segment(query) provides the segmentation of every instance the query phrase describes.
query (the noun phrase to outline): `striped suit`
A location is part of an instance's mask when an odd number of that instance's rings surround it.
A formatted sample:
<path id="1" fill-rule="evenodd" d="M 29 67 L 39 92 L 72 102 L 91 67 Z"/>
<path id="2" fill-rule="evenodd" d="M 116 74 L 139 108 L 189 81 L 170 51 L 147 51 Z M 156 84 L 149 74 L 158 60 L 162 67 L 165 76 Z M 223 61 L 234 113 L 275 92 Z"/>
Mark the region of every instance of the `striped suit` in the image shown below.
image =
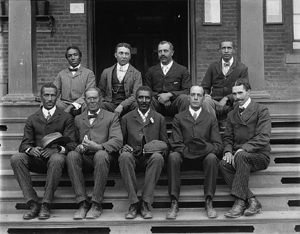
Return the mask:
<path id="1" fill-rule="evenodd" d="M 248 186 L 250 172 L 253 172 L 265 169 L 268 167 L 270 160 L 269 156 L 271 149 L 269 144 L 271 133 L 271 120 L 269 112 L 267 108 L 251 100 L 250 104 L 245 110 L 242 115 L 239 112 L 239 108 L 238 106 L 228 114 L 224 140 L 224 154 L 229 151 L 234 155 L 238 149 L 244 149 L 235 155 L 234 162 L 235 166 L 234 167 L 223 160 L 220 161 L 220 171 L 223 178 L 230 189 L 232 195 L 244 200 L 254 196 Z"/>

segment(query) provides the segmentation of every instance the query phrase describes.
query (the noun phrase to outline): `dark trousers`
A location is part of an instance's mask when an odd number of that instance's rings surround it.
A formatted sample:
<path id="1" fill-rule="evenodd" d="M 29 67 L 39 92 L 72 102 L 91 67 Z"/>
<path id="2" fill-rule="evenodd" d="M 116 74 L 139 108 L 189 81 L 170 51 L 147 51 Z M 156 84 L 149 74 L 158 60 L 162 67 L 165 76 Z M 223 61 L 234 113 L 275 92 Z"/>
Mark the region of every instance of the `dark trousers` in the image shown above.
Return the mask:
<path id="1" fill-rule="evenodd" d="M 189 107 L 189 105 L 188 96 L 185 94 L 181 94 L 175 99 L 171 101 L 171 105 L 166 107 L 166 106 L 160 103 L 157 98 L 153 97 L 152 99 L 151 108 L 156 111 L 160 113 L 165 116 L 173 116 L 178 113 L 183 111 Z"/>
<path id="2" fill-rule="evenodd" d="M 119 160 L 119 164 L 120 170 L 129 198 L 130 204 L 133 204 L 139 201 L 137 194 L 138 188 L 136 176 L 135 171 L 137 165 L 141 167 L 146 168 L 145 177 L 141 199 L 148 203 L 153 204 L 154 190 L 157 182 L 161 173 L 164 164 L 164 160 L 163 156 L 159 153 L 155 153 L 148 157 L 145 156 L 135 157 L 129 152 L 125 152 L 120 155 Z"/>
<path id="3" fill-rule="evenodd" d="M 33 157 L 35 156 L 30 156 L 24 153 L 15 153 L 11 158 L 11 165 L 15 176 L 19 184 L 26 202 L 28 202 L 31 200 L 38 202 L 38 197 L 36 192 L 33 187 L 30 172 L 43 173 L 47 173 L 46 179 L 46 183 L 44 191 L 44 196 L 42 202 L 51 203 L 55 192 L 58 186 L 61 176 L 63 168 L 65 164 L 65 155 L 59 153 L 55 153 L 47 159 L 39 158 Z"/>
<path id="4" fill-rule="evenodd" d="M 181 183 L 180 173 L 181 171 L 181 164 L 185 161 L 191 163 L 195 165 L 199 165 L 199 169 L 204 170 L 204 194 L 206 198 L 209 194 L 213 199 L 216 189 L 216 182 L 218 174 L 218 166 L 219 160 L 215 154 L 211 153 L 204 157 L 193 159 L 184 158 L 182 154 L 178 152 L 171 152 L 168 157 L 168 191 L 170 196 L 172 195 L 176 197 L 177 200 L 179 200 Z"/>
<path id="5" fill-rule="evenodd" d="M 102 108 L 108 111 L 112 112 L 116 111 L 115 110 L 118 106 L 117 104 L 110 102 L 102 102 L 101 104 L 101 108 Z M 136 102 L 133 102 L 131 105 L 126 108 L 124 107 L 122 112 L 121 115 L 122 116 L 131 111 L 135 109 L 137 105 L 136 106 Z"/>
<path id="6" fill-rule="evenodd" d="M 262 154 L 256 153 L 248 153 L 244 151 L 239 151 L 234 158 L 235 168 L 230 164 L 223 160 L 221 160 L 219 164 L 220 166 L 220 172 L 223 178 L 231 191 L 231 195 L 245 200 L 254 196 L 254 195 L 248 186 L 250 174 L 250 172 L 253 172 L 265 169 L 268 167 L 270 161 L 268 156 Z"/>
<path id="7" fill-rule="evenodd" d="M 74 151 L 69 152 L 66 160 L 67 164 L 68 172 L 75 194 L 77 203 L 80 203 L 81 201 L 88 200 L 88 196 L 86 192 L 85 186 L 84 173 L 89 173 L 94 172 L 94 186 L 92 198 L 92 202 L 102 203 L 103 198 L 106 184 L 108 175 L 109 174 L 110 166 L 114 162 L 113 157 L 103 150 L 100 150 L 93 155 L 82 155 Z"/>

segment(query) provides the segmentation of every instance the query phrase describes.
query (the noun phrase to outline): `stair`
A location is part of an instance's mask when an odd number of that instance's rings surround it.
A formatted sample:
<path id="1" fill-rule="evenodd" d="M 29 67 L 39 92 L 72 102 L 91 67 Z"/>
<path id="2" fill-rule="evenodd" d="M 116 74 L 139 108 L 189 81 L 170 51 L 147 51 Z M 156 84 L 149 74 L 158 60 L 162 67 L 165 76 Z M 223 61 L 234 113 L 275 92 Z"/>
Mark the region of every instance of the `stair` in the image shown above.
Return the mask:
<path id="1" fill-rule="evenodd" d="M 182 187 L 180 201 L 180 211 L 177 219 L 172 221 L 164 219 L 170 205 L 167 188 L 167 181 L 166 170 L 163 171 L 156 188 L 154 201 L 152 208 L 154 218 L 150 220 L 145 220 L 138 216 L 135 220 L 127 220 L 123 217 L 129 206 L 127 195 L 119 172 L 111 172 L 108 179 L 103 204 L 103 213 L 98 220 L 90 220 L 76 221 L 72 218 L 77 208 L 74 195 L 68 175 L 64 172 L 52 203 L 51 216 L 49 220 L 40 220 L 36 219 L 28 221 L 22 220 L 22 215 L 28 208 L 25 203 L 18 184 L 14 177 L 10 164 L 10 156 L 17 152 L 23 133 L 23 127 L 27 118 L 24 111 L 8 107 L 13 119 L 7 113 L 0 120 L 1 165 L 0 166 L 0 233 L 57 233 L 152 233 L 264 233 L 291 233 L 300 232 L 300 114 L 295 113 L 293 106 L 298 107 L 300 102 L 282 104 L 283 113 L 275 112 L 281 108 L 270 102 L 270 111 L 272 118 L 271 160 L 270 165 L 266 170 L 252 173 L 249 184 L 251 189 L 262 204 L 263 210 L 259 214 L 248 217 L 243 216 L 237 219 L 226 218 L 223 214 L 230 209 L 234 201 L 229 194 L 229 190 L 219 175 L 217 182 L 217 189 L 214 204 L 219 216 L 211 220 L 206 218 L 204 208 L 203 183 L 203 173 L 198 171 L 183 171 L 181 175 Z M 32 173 L 32 181 L 39 197 L 43 197 L 43 189 L 45 185 L 45 174 Z M 87 194 L 91 197 L 93 185 L 93 174 L 85 174 Z M 140 193 L 143 184 L 144 172 L 137 174 Z M 168 132 L 171 133 L 172 119 L 166 118 Z M 38 106 L 31 107 L 25 106 L 30 111 Z"/>

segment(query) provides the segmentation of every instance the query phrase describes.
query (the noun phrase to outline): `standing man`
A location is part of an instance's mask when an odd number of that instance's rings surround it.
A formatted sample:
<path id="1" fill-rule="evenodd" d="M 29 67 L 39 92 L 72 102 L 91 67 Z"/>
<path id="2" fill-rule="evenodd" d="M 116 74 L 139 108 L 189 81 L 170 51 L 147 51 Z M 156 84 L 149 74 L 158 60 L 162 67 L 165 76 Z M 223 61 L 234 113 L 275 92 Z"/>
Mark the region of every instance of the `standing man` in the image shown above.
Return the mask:
<path id="1" fill-rule="evenodd" d="M 208 69 L 205 75 L 201 84 L 205 91 L 205 99 L 203 103 L 203 109 L 216 116 L 217 115 L 227 114 L 233 108 L 232 106 L 233 104 L 232 87 L 235 81 L 239 78 L 244 78 L 248 79 L 248 67 L 239 61 L 233 56 L 235 52 L 235 46 L 233 41 L 224 41 L 220 43 L 220 47 L 221 59 L 211 64 Z"/>
<path id="2" fill-rule="evenodd" d="M 220 172 L 226 183 L 230 189 L 230 193 L 235 199 L 235 203 L 229 212 L 225 213 L 225 217 L 235 218 L 239 217 L 243 214 L 247 216 L 252 215 L 257 213 L 263 208 L 252 192 L 248 187 L 250 172 L 253 172 L 265 169 L 268 167 L 270 160 L 269 156 L 271 149 L 269 144 L 271 135 L 271 120 L 269 112 L 267 108 L 255 102 L 249 97 L 250 95 L 251 87 L 248 81 L 244 79 L 238 79 L 235 83 L 232 89 L 232 93 L 235 100 L 238 104 L 233 111 L 228 114 L 224 139 L 224 153 L 223 160 L 220 161 Z"/>
<path id="3" fill-rule="evenodd" d="M 151 108 L 164 115 L 173 116 L 178 113 L 188 108 L 189 103 L 187 95 L 191 86 L 191 80 L 190 75 L 186 67 L 180 65 L 174 61 L 172 57 L 174 53 L 174 49 L 172 43 L 165 41 L 161 41 L 158 46 L 158 56 L 160 63 L 148 69 L 145 76 L 145 85 L 150 87 L 153 91 L 153 100 L 151 106 Z"/>
<path id="4" fill-rule="evenodd" d="M 201 107 L 204 99 L 204 89 L 200 86 L 196 85 L 191 87 L 189 97 L 189 101 L 190 105 L 188 109 L 174 116 L 172 132 L 170 140 L 172 151 L 168 158 L 168 179 L 169 185 L 168 187 L 171 200 L 171 207 L 166 216 L 167 219 L 176 219 L 179 208 L 178 203 L 180 192 L 181 181 L 180 176 L 180 167 L 183 162 L 189 163 L 189 165 L 194 165 L 198 168 L 204 171 L 204 184 L 205 206 L 206 214 L 208 218 L 217 218 L 217 213 L 213 207 L 213 198 L 215 193 L 218 170 L 219 156 L 221 156 L 222 146 L 222 142 L 216 118 Z"/>
<path id="5" fill-rule="evenodd" d="M 56 101 L 58 97 L 58 91 L 56 86 L 51 83 L 47 83 L 41 89 L 41 98 L 43 106 L 35 113 L 28 118 L 25 125 L 23 139 L 19 148 L 19 153 L 14 154 L 11 158 L 11 165 L 24 197 L 27 203 L 30 207 L 30 211 L 23 215 L 23 219 L 29 220 L 38 216 L 39 219 L 46 219 L 50 218 L 50 205 L 59 182 L 65 162 L 65 158 L 68 151 L 74 150 L 76 146 L 77 134 L 72 116 L 56 107 Z M 39 173 L 46 173 L 46 184 L 41 210 L 36 191 L 33 188 L 29 171 Z M 68 137 L 70 142 L 66 144 L 56 144 L 51 146 L 46 142 L 53 141 L 49 137 L 50 133 L 55 133 L 64 137 Z"/>
<path id="6" fill-rule="evenodd" d="M 85 218 L 90 219 L 96 219 L 102 214 L 102 202 L 110 167 L 116 163 L 116 152 L 122 147 L 123 139 L 118 117 L 117 115 L 100 108 L 101 104 L 101 91 L 95 87 L 85 90 L 85 99 L 87 110 L 80 115 L 75 117 L 75 124 L 79 132 L 79 144 L 76 149 L 67 155 L 67 164 L 68 172 L 76 197 L 76 201 L 79 205 L 79 209 L 75 214 L 73 218 L 76 220 L 80 220 Z M 92 205 L 91 209 L 88 201 L 88 197 L 85 189 L 83 172 L 94 172 L 94 189 L 92 197 Z"/>
<path id="7" fill-rule="evenodd" d="M 130 203 L 129 211 L 125 216 L 126 219 L 135 219 L 140 207 L 141 216 L 145 219 L 150 219 L 153 217 L 149 207 L 153 201 L 155 187 L 158 180 L 164 164 L 164 157 L 167 156 L 169 145 L 164 117 L 150 108 L 152 97 L 152 92 L 150 88 L 146 86 L 140 86 L 136 93 L 136 99 L 138 107 L 124 116 L 121 121 L 121 125 L 124 139 L 124 143 L 119 160 L 119 165 L 122 176 L 128 195 Z M 141 199 L 141 205 L 137 195 L 138 187 L 135 172 L 136 166 L 146 168 L 145 179 Z"/>
<path id="8" fill-rule="evenodd" d="M 117 63 L 103 71 L 99 84 L 99 87 L 102 93 L 103 99 L 104 99 L 102 104 L 103 108 L 109 111 L 117 113 L 119 115 L 123 115 L 131 110 L 135 109 L 135 95 L 137 88 L 141 86 L 142 82 L 141 73 L 130 64 L 129 62 L 131 58 L 131 48 L 130 44 L 126 43 L 120 43 L 116 46 L 114 55 L 117 60 Z"/>
<path id="9" fill-rule="evenodd" d="M 95 78 L 94 73 L 90 70 L 82 66 L 81 63 L 82 54 L 80 50 L 77 46 L 70 46 L 66 49 L 65 56 L 69 63 L 70 64 L 69 68 L 65 69 L 58 73 L 53 83 L 58 89 L 60 93 L 60 96 L 57 102 L 57 106 L 61 109 L 68 113 L 70 113 L 74 116 L 81 113 L 85 109 L 84 102 L 84 91 L 91 87 L 95 87 Z"/>

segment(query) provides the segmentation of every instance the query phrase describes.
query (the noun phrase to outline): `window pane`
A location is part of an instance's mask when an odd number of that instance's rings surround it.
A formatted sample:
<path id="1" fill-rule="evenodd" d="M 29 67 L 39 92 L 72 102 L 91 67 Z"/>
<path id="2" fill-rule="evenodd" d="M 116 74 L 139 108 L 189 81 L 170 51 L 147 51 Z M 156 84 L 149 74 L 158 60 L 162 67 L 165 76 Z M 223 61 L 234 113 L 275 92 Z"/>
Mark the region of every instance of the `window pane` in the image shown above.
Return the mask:
<path id="1" fill-rule="evenodd" d="M 300 15 L 294 15 L 294 23 L 293 27 L 294 25 L 293 29 L 294 27 L 294 40 L 300 40 Z"/>
<path id="2" fill-rule="evenodd" d="M 300 42 L 293 42 L 293 49 L 300 49 Z"/>
<path id="3" fill-rule="evenodd" d="M 294 14 L 299 13 L 300 13 L 300 0 L 293 0 L 293 6 Z"/>

